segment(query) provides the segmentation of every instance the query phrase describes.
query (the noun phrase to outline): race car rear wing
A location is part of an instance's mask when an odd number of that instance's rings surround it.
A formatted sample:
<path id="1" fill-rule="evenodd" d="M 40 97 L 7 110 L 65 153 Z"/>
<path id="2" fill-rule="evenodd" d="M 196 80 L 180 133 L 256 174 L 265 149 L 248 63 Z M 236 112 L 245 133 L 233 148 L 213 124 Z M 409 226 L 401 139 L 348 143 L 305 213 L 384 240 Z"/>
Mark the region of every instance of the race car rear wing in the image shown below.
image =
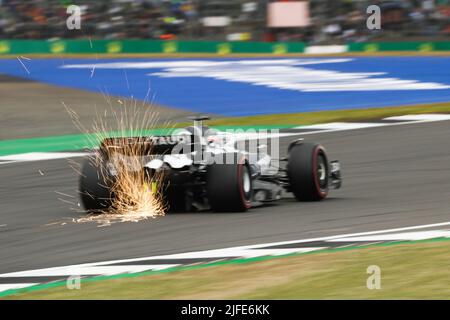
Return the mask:
<path id="1" fill-rule="evenodd" d="M 132 137 L 110 138 L 104 139 L 100 145 L 100 149 L 106 156 L 110 156 L 116 153 L 124 155 L 135 156 L 152 155 L 159 154 L 157 155 L 169 154 L 179 142 L 178 140 L 174 140 L 172 136 L 149 136 L 147 137 Z"/>

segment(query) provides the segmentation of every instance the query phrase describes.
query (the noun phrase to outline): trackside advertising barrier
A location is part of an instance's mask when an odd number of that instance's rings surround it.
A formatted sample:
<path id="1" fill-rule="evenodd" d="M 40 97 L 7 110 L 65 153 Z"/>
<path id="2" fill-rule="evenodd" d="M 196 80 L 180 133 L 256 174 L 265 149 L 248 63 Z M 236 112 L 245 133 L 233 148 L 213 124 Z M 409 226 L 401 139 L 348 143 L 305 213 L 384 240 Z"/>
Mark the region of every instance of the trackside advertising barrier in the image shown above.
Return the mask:
<path id="1" fill-rule="evenodd" d="M 218 55 L 251 53 L 256 54 L 274 54 L 297 53 L 303 53 L 305 45 L 302 43 L 276 43 L 254 42 L 229 42 L 207 41 L 168 41 L 146 40 L 122 40 L 118 41 L 112 40 L 58 40 L 54 41 L 38 40 L 0 40 L 0 55 L 39 54 L 137 54 L 164 54 L 179 53 L 218 54 Z"/>
<path id="2" fill-rule="evenodd" d="M 56 40 L 0 40 L 0 55 L 53 54 L 169 54 L 181 53 L 226 55 L 231 54 L 293 54 L 306 53 L 313 54 L 354 53 L 399 52 L 405 51 L 414 52 L 435 52 L 450 51 L 450 42 L 382 42 L 352 43 L 345 45 L 317 46 L 307 46 L 301 42 L 277 42 L 273 43 L 261 42 L 243 42 L 197 41 L 169 41 L 147 40 Z"/>
<path id="3" fill-rule="evenodd" d="M 352 43 L 348 45 L 348 52 L 378 52 L 401 51 L 415 51 L 422 52 L 445 51 L 450 51 L 450 42 L 371 42 L 369 43 Z"/>

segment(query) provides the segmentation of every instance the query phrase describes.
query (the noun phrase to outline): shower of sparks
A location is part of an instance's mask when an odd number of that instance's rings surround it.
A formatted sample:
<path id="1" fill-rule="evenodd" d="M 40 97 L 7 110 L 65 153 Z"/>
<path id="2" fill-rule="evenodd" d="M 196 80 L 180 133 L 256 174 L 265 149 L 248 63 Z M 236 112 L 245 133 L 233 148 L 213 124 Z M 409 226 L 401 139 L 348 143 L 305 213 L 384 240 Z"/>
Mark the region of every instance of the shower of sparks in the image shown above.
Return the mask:
<path id="1" fill-rule="evenodd" d="M 102 141 L 101 148 L 97 150 L 87 159 L 99 169 L 99 175 L 102 176 L 103 184 L 110 186 L 112 192 L 111 205 L 106 209 L 99 212 L 86 214 L 80 207 L 80 202 L 73 203 L 74 197 L 60 192 L 55 192 L 62 196 L 72 198 L 65 200 L 59 197 L 59 200 L 73 205 L 72 212 L 85 213 L 83 217 L 71 220 L 76 223 L 96 222 L 100 228 L 119 222 L 137 222 L 151 219 L 165 215 L 166 208 L 162 200 L 163 174 L 157 173 L 150 177 L 142 169 L 142 158 L 144 150 L 150 146 L 142 144 L 148 130 L 155 127 L 159 118 L 153 109 L 148 107 L 138 108 L 136 100 L 117 100 L 119 105 L 114 106 L 109 96 L 104 94 L 105 99 L 109 106 L 109 111 L 99 112 L 96 108 L 96 115 L 92 128 L 86 128 L 80 121 L 80 116 L 63 102 L 61 102 L 77 127 L 81 132 L 85 133 L 90 145 L 96 145 Z M 110 162 L 116 169 L 118 174 L 113 178 L 102 169 L 105 153 Z M 122 137 L 135 137 L 136 141 L 132 144 L 110 139 L 117 136 Z M 81 164 L 75 165 L 72 159 L 71 167 L 81 176 Z M 107 114 L 112 117 L 112 121 L 107 121 Z M 119 149 L 122 156 L 115 155 Z M 168 128 L 168 122 L 161 125 Z M 153 184 L 158 187 L 153 190 Z"/>
<path id="2" fill-rule="evenodd" d="M 127 72 L 124 68 L 123 72 L 124 71 L 125 78 L 128 90 L 130 90 L 130 85 L 128 79 Z"/>
<path id="3" fill-rule="evenodd" d="M 30 73 L 30 72 L 22 61 L 18 56 L 17 59 L 26 71 L 29 75 Z"/>
<path id="4" fill-rule="evenodd" d="M 58 191 L 54 191 L 55 193 L 60 195 L 72 198 L 74 198 L 76 197 L 65 193 L 63 193 Z"/>
<path id="5" fill-rule="evenodd" d="M 61 198 L 56 198 L 60 201 L 71 205 L 75 205 L 75 203 L 71 201 L 66 200 Z"/>
<path id="6" fill-rule="evenodd" d="M 92 78 L 94 75 L 96 68 L 95 63 L 92 69 L 91 68 L 91 73 L 90 77 Z M 90 46 L 90 49 L 93 49 L 93 45 L 92 40 L 90 35 L 88 38 Z M 98 55 L 96 52 L 95 57 L 97 61 L 98 59 Z"/>
<path id="7" fill-rule="evenodd" d="M 148 89 L 144 98 L 142 105 L 143 107 L 146 104 L 150 94 L 151 88 L 151 83 L 149 79 L 148 84 Z"/>

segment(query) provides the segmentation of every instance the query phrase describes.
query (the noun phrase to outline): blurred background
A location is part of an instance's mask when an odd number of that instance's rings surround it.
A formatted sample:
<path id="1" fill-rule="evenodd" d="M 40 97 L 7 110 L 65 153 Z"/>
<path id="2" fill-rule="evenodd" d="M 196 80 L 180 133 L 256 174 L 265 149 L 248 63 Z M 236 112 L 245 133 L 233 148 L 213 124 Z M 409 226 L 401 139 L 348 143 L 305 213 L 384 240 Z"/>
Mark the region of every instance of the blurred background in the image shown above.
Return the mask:
<path id="1" fill-rule="evenodd" d="M 287 1 L 249 0 L 0 0 L 0 244 L 0 272 L 0 296 L 7 290 L 61 279 L 60 266 L 99 261 L 126 259 L 290 240 L 328 237 L 336 235 L 426 225 L 425 231 L 400 232 L 398 240 L 447 235 L 450 203 L 450 0 L 308 0 Z M 325 145 L 332 159 L 339 159 L 343 165 L 344 186 L 326 201 L 297 204 L 293 199 L 283 200 L 279 206 L 268 206 L 247 214 L 179 214 L 156 221 L 116 224 L 111 227 L 72 223 L 86 217 L 79 209 L 78 173 L 70 168 L 88 149 L 99 145 L 87 132 L 97 132 L 98 124 L 106 124 L 111 130 L 124 128 L 117 118 L 127 112 L 132 116 L 149 112 L 160 120 L 156 125 L 143 122 L 138 129 L 190 125 L 189 115 L 207 114 L 213 118 L 207 125 L 220 129 L 281 130 L 279 156 L 285 157 L 290 141 L 299 137 Z M 209 297 L 207 287 L 182 283 L 183 288 L 196 288 L 207 298 L 375 298 L 449 298 L 448 241 L 445 248 L 394 251 L 394 246 L 383 246 L 377 255 L 363 257 L 342 249 L 342 258 L 318 258 L 317 263 L 294 261 L 285 268 L 260 267 L 222 279 L 192 278 L 192 283 L 210 284 L 212 290 L 221 289 Z M 190 297 L 170 284 L 150 291 L 152 284 L 143 283 L 143 296 L 131 286 L 93 291 L 104 299 L 125 292 L 128 298 Z M 379 262 L 390 278 L 378 293 L 365 289 L 367 265 Z M 367 9 L 372 5 L 379 5 L 381 29 L 369 30 Z M 70 30 L 69 6 L 78 5 L 81 29 Z M 383 242 L 383 234 L 359 240 L 362 245 Z M 23 276 L 5 277 L 8 273 L 34 269 Z M 110 267 L 134 273 L 136 265 Z M 350 239 L 324 246 L 348 246 Z M 90 293 L 84 290 L 78 290 L 84 300 Z M 219 281 L 234 278 L 228 287 Z M 429 224 L 438 224 L 440 229 L 429 229 Z M 155 292 L 163 296 L 146 296 Z"/>
<path id="2" fill-rule="evenodd" d="M 319 0 L 301 1 L 304 5 L 288 12 L 279 9 L 276 5 L 291 1 L 249 0 L 84 0 L 73 1 L 66 0 L 0 0 L 0 39 L 63 39 L 92 37 L 94 39 L 129 39 L 190 40 L 288 42 L 300 41 L 309 44 L 340 44 L 350 42 L 385 41 L 439 41 L 448 39 L 450 32 L 450 0 L 404 0 L 400 1 L 354 0 Z M 66 29 L 66 8 L 72 4 L 80 6 L 82 13 L 82 29 L 77 31 Z M 379 5 L 382 12 L 382 30 L 368 30 L 366 26 L 366 8 L 373 4 Z M 289 14 L 295 21 L 289 25 L 285 23 Z"/>

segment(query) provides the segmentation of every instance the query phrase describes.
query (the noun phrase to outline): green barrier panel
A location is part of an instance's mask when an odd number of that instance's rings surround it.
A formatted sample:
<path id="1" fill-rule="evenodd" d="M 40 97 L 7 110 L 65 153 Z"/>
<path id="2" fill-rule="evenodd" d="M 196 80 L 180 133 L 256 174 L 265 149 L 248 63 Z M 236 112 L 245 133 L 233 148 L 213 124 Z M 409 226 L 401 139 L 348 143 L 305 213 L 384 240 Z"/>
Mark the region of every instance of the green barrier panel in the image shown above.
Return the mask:
<path id="1" fill-rule="evenodd" d="M 350 43 L 348 46 L 350 52 L 369 52 L 408 51 L 430 52 L 435 51 L 450 51 L 450 42 L 371 42 L 369 43 Z"/>
<path id="2" fill-rule="evenodd" d="M 28 54 L 104 54 L 137 53 L 158 53 L 162 54 L 181 53 L 205 53 L 223 55 L 234 53 L 274 54 L 295 53 L 303 53 L 305 45 L 302 43 L 274 43 L 252 42 L 230 42 L 208 41 L 169 41 L 147 40 L 60 40 L 53 41 L 39 40 L 0 40 L 0 54 L 6 55 L 7 54 L 15 55 Z"/>
<path id="3" fill-rule="evenodd" d="M 437 51 L 450 51 L 450 42 L 435 42 L 434 45 L 434 50 Z"/>
<path id="4" fill-rule="evenodd" d="M 47 41 L 31 40 L 20 40 L 10 41 L 0 40 L 0 54 L 20 54 L 34 52 L 48 52 L 49 49 Z"/>
<path id="5" fill-rule="evenodd" d="M 53 54 L 133 54 L 150 54 L 154 53 L 161 54 L 187 53 L 212 54 L 222 55 L 233 54 L 272 54 L 303 53 L 305 49 L 305 44 L 300 42 L 294 43 L 240 42 L 198 41 L 170 41 L 148 40 L 60 40 L 53 41 L 39 40 L 0 40 L 0 55 Z M 370 42 L 366 43 L 352 43 L 348 45 L 349 52 L 374 52 L 407 51 L 427 52 L 438 51 L 450 51 L 450 42 Z"/>

